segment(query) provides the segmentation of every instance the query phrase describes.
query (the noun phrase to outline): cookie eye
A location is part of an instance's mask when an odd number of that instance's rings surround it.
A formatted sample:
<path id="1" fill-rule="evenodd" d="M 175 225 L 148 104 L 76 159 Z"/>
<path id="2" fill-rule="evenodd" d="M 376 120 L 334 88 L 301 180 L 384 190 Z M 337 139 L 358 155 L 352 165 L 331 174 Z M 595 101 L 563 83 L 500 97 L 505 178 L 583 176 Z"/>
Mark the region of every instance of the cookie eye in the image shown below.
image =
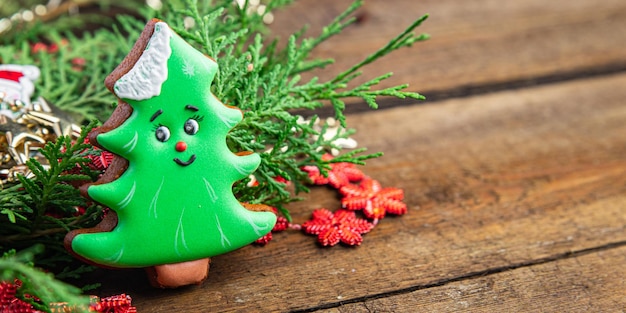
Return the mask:
<path id="1" fill-rule="evenodd" d="M 192 118 L 186 121 L 184 125 L 184 132 L 190 135 L 194 135 L 198 132 L 199 126 L 198 121 Z"/>
<path id="2" fill-rule="evenodd" d="M 164 126 L 160 126 L 155 130 L 156 139 L 162 142 L 163 142 L 167 141 L 170 137 L 170 131 L 168 127 Z"/>

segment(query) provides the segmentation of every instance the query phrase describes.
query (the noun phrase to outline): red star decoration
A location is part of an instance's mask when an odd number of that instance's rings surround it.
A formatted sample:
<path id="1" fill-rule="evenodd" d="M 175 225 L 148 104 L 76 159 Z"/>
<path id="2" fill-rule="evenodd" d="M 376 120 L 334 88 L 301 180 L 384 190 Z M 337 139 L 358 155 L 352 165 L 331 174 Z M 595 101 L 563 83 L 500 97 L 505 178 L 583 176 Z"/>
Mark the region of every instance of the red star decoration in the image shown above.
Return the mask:
<path id="1" fill-rule="evenodd" d="M 358 169 L 355 164 L 344 162 L 338 163 L 331 163 L 329 172 L 327 178 L 322 174 L 317 166 L 305 166 L 301 169 L 308 173 L 313 184 L 318 185 L 323 185 L 328 184 L 337 189 L 347 185 L 351 182 L 359 181 L 364 178 L 363 172 Z M 322 159 L 327 160 L 333 159 L 331 155 L 325 154 Z"/>
<path id="2" fill-rule="evenodd" d="M 313 218 L 301 225 L 305 232 L 309 234 L 318 235 L 318 242 L 323 246 L 333 246 L 340 242 L 353 246 L 360 245 L 363 239 L 361 235 L 370 231 L 375 226 L 364 219 L 358 219 L 353 211 L 343 210 L 338 210 L 334 213 L 324 209 L 318 209 L 313 212 Z"/>
<path id="3" fill-rule="evenodd" d="M 341 188 L 340 193 L 345 196 L 342 200 L 342 207 L 349 210 L 362 210 L 366 216 L 371 219 L 378 220 L 384 218 L 387 213 L 398 215 L 406 214 L 407 210 L 406 204 L 401 201 L 403 198 L 403 190 L 398 188 L 382 188 L 379 182 L 373 179 L 367 178 L 362 181 L 360 185 L 347 185 Z"/>

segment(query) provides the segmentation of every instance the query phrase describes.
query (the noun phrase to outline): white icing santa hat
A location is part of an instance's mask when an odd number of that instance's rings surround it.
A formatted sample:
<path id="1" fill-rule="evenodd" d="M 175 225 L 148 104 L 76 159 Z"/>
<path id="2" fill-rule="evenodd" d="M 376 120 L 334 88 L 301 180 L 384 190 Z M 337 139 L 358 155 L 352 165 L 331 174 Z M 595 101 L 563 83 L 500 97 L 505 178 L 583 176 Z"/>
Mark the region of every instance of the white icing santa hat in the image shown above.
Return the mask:
<path id="1" fill-rule="evenodd" d="M 117 81 L 114 86 L 114 93 L 120 98 L 139 101 L 148 99 L 160 95 L 161 91 L 161 87 L 168 77 L 168 72 L 167 61 L 170 57 L 172 52 L 170 45 L 170 39 L 172 36 L 172 31 L 166 23 L 162 22 L 155 23 L 154 31 L 145 49 L 137 61 L 130 70 Z"/>
<path id="2" fill-rule="evenodd" d="M 4 94 L 4 101 L 11 102 L 18 100 L 30 107 L 30 100 L 34 92 L 34 86 L 33 82 L 39 78 L 40 74 L 40 70 L 36 66 L 26 65 L 0 64 L 0 92 Z"/>

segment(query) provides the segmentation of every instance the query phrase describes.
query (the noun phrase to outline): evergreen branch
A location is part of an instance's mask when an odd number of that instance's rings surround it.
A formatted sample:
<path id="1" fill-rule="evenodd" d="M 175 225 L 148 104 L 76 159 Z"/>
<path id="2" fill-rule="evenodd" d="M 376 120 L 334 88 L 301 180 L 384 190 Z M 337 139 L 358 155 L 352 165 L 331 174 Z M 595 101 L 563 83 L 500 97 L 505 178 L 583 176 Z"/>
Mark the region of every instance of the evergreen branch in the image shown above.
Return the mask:
<path id="1" fill-rule="evenodd" d="M 3 207 L 2 213 L 9 218 L 9 222 L 29 230 L 12 234 L 8 233 L 2 236 L 2 242 L 16 242 L 56 234 L 62 234 L 86 219 L 73 217 L 66 219 L 52 218 L 46 215 L 52 213 L 72 216 L 77 206 L 86 206 L 86 201 L 73 186 L 67 184 L 67 182 L 90 180 L 91 176 L 79 173 L 71 173 L 78 165 L 82 165 L 86 170 L 88 159 L 83 156 L 88 152 L 89 145 L 83 143 L 88 132 L 95 126 L 95 122 L 91 122 L 82 132 L 76 143 L 72 143 L 71 138 L 64 136 L 58 138 L 56 142 L 49 142 L 39 151 L 47 158 L 49 169 L 34 159 L 27 160 L 27 165 L 33 174 L 34 178 L 28 178 L 22 175 L 18 175 L 19 184 L 8 190 L 4 189 L 1 193 L 14 194 L 20 192 L 14 199 L 11 206 L 5 197 L 0 198 L 0 202 Z"/>
<path id="2" fill-rule="evenodd" d="M 288 74 L 293 75 L 314 69 L 314 68 L 323 67 L 334 62 L 335 61 L 330 59 L 326 60 L 317 60 L 305 62 L 305 58 L 309 56 L 310 52 L 322 43 L 334 36 L 342 32 L 347 27 L 355 22 L 356 18 L 347 18 L 364 4 L 362 0 L 356 0 L 342 13 L 338 16 L 328 25 L 323 28 L 320 37 L 305 39 L 302 43 L 299 50 L 300 54 L 298 61 L 298 65 L 295 70 Z"/>
<path id="3" fill-rule="evenodd" d="M 5 254 L 0 260 L 0 281 L 14 282 L 17 278 L 22 284 L 18 291 L 18 295 L 22 301 L 32 304 L 37 310 L 46 311 L 51 311 L 50 304 L 54 303 L 65 302 L 71 307 L 75 308 L 76 312 L 88 312 L 90 297 L 82 295 L 82 291 L 78 288 L 55 279 L 51 273 L 46 273 L 29 265 L 33 262 L 35 254 L 39 254 L 43 252 L 43 245 L 36 245 L 29 249 L 23 250 L 16 254 L 14 250 Z"/>
<path id="4" fill-rule="evenodd" d="M 428 18 L 428 15 L 424 15 L 415 21 L 400 34 L 394 38 L 383 47 L 378 50 L 347 70 L 337 75 L 331 82 L 337 82 L 342 81 L 345 77 L 354 73 L 364 66 L 371 63 L 388 54 L 402 47 L 410 47 L 414 42 L 427 40 L 430 35 L 424 34 L 416 36 L 412 32 Z"/>

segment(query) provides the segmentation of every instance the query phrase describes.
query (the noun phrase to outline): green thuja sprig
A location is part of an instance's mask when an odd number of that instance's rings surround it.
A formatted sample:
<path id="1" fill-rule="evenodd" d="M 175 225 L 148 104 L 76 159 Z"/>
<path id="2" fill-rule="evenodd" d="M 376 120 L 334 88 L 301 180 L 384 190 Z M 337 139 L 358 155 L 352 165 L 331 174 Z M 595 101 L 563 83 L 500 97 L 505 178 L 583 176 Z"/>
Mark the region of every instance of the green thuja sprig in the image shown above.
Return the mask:
<path id="1" fill-rule="evenodd" d="M 31 158 L 26 163 L 33 176 L 18 175 L 19 184 L 0 190 L 0 204 L 2 208 L 0 219 L 3 226 L 0 230 L 0 248 L 23 248 L 42 241 L 47 242 L 52 250 L 63 250 L 62 239 L 66 232 L 74 228 L 87 226 L 97 221 L 101 209 L 94 205 L 89 205 L 72 183 L 92 181 L 98 173 L 89 169 L 87 155 L 96 154 L 89 145 L 84 143 L 85 135 L 95 126 L 95 122 L 91 122 L 83 131 L 80 137 L 74 143 L 69 136 L 61 136 L 54 142 L 49 142 L 40 150 L 46 159 L 45 166 L 41 162 Z M 77 207 L 87 208 L 84 214 L 76 214 Z"/>
<path id="2" fill-rule="evenodd" d="M 40 244 L 27 249 L 25 249 L 17 253 L 13 250 L 6 252 L 0 259 L 0 281 L 14 283 L 17 279 L 22 284 L 17 290 L 16 297 L 32 305 L 34 309 L 45 312 L 50 312 L 52 309 L 51 305 L 54 303 L 64 303 L 65 307 L 72 308 L 72 312 L 89 312 L 90 297 L 82 295 L 81 289 L 57 280 L 52 273 L 47 273 L 33 266 L 34 255 L 43 252 L 44 247 Z"/>
<path id="3" fill-rule="evenodd" d="M 404 98 L 425 99 L 421 94 L 406 91 L 406 84 L 375 90 L 376 85 L 390 77 L 390 73 L 379 76 L 356 86 L 350 87 L 353 80 L 361 75 L 360 70 L 365 66 L 396 50 L 429 38 L 426 34 L 415 35 L 414 31 L 428 16 L 423 16 L 390 42 L 361 61 L 328 81 L 321 81 L 316 77 L 306 82 L 302 81 L 300 74 L 334 63 L 329 59 L 311 59 L 311 52 L 323 42 L 338 34 L 355 21 L 352 15 L 364 2 L 357 0 L 321 31 L 320 36 L 302 39 L 306 27 L 289 37 L 285 47 L 279 50 L 277 40 L 265 44 L 262 27 L 247 27 L 249 21 L 260 18 L 229 1 L 221 1 L 204 13 L 195 0 L 185 0 L 183 10 L 170 7 L 170 11 L 162 16 L 184 38 L 198 49 L 216 59 L 220 69 L 214 81 L 213 91 L 217 98 L 244 111 L 244 120 L 227 136 L 228 143 L 233 151 L 255 151 L 261 155 L 261 163 L 254 176 L 259 185 L 249 188 L 247 179 L 235 185 L 234 189 L 240 201 L 266 204 L 278 206 L 283 214 L 289 215 L 282 205 L 298 199 L 276 178 L 281 177 L 291 182 L 295 193 L 308 191 L 308 175 L 300 169 L 305 165 L 317 165 L 325 175 L 330 162 L 348 162 L 362 164 L 364 160 L 382 155 L 378 153 L 363 155 L 364 149 L 358 149 L 329 161 L 323 159 L 324 147 L 332 146 L 332 140 L 323 140 L 327 127 L 317 132 L 312 123 L 300 123 L 299 116 L 292 112 L 312 111 L 329 103 L 334 109 L 335 117 L 343 127 L 347 127 L 344 112 L 346 98 L 362 98 L 371 108 L 377 108 L 376 98 L 384 96 Z M 180 22 L 182 15 L 194 21 L 192 28 Z M 354 132 L 339 132 L 333 139 L 345 138 Z M 237 21 L 233 25 L 222 21 Z M 317 136 L 318 140 L 312 141 L 312 136 Z M 282 1 L 281 6 L 290 1 Z"/>
<path id="4" fill-rule="evenodd" d="M 46 213 L 59 213 L 63 215 L 71 215 L 67 210 L 80 206 L 86 206 L 86 201 L 72 184 L 73 182 L 90 181 L 94 178 L 94 174 L 89 169 L 90 159 L 86 156 L 93 153 L 89 144 L 84 143 L 88 131 L 95 126 L 95 122 L 84 128 L 81 135 L 75 142 L 68 136 L 61 136 L 55 141 L 49 141 L 40 151 L 47 161 L 47 166 L 32 158 L 28 160 L 26 164 L 34 176 L 34 179 L 29 179 L 22 175 L 17 177 L 27 193 L 22 199 L 22 206 L 35 214 L 32 228 L 38 228 L 39 224 L 45 220 L 55 223 L 69 230 L 63 223 L 59 223 L 58 219 L 46 215 Z M 78 169 L 78 173 L 73 173 Z"/>

